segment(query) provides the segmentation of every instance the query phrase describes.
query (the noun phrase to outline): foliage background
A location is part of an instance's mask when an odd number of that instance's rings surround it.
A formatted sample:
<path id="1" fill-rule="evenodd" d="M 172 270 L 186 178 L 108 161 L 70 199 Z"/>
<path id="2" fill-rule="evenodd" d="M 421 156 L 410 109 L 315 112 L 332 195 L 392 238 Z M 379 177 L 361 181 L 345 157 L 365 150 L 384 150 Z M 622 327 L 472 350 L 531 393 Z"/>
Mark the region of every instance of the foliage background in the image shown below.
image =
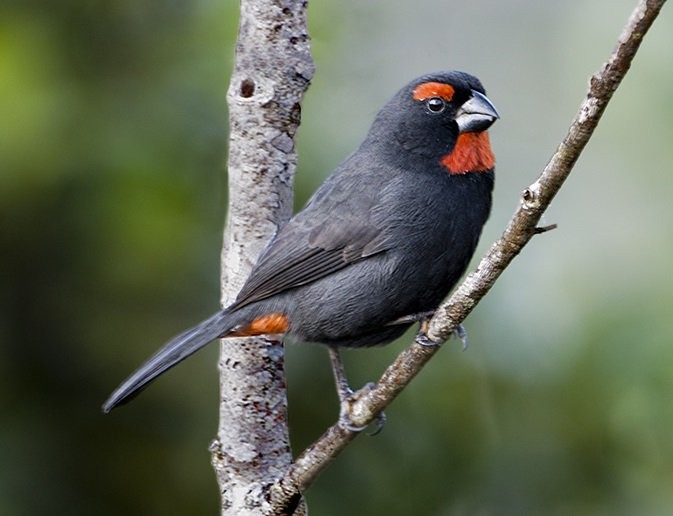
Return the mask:
<path id="1" fill-rule="evenodd" d="M 234 1 L 62 0 L 8 0 L 0 9 L 0 515 L 217 514 L 218 496 L 206 446 L 216 431 L 216 345 L 174 370 L 126 408 L 104 417 L 98 407 L 112 388 L 163 341 L 217 308 L 219 247 L 226 203 L 226 90 L 233 53 L 238 7 Z M 665 8 L 570 180 L 545 218 L 560 229 L 536 238 L 467 321 L 471 345 L 465 354 L 452 342 L 388 411 L 389 424 L 378 438 L 360 437 L 317 482 L 307 495 L 312 513 L 323 515 L 355 514 L 670 514 L 673 509 L 673 273 L 672 141 L 673 17 Z M 631 0 L 547 2 L 440 1 L 392 2 L 312 2 L 309 19 L 318 71 L 303 110 L 296 200 L 299 206 L 332 168 L 357 145 L 378 108 L 396 89 L 416 75 L 443 68 L 467 69 L 482 78 L 503 118 L 491 130 L 499 167 L 494 208 L 480 250 L 496 238 L 515 206 L 520 191 L 535 178 L 561 138 L 585 90 L 587 77 L 604 61 L 635 2 Z M 299 451 L 335 419 L 337 409 L 326 354 L 317 346 L 298 344 L 287 347 L 293 448 Z M 354 386 L 375 378 L 400 348 L 401 343 L 383 349 L 350 351 L 346 358 Z"/>

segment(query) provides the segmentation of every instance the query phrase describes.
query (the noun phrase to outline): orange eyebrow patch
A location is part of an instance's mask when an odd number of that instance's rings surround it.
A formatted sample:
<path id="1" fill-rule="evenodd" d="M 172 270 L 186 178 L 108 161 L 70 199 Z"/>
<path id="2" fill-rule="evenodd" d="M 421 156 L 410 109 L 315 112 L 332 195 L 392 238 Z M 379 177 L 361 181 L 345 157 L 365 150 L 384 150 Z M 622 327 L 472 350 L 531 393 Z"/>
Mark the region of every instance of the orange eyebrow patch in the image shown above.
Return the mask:
<path id="1" fill-rule="evenodd" d="M 455 146 L 452 152 L 441 159 L 440 162 L 452 175 L 459 174 L 465 174 L 471 172 L 484 172 L 492 169 L 495 164 L 495 158 L 491 148 L 488 132 L 484 131 L 477 133 L 464 133 L 459 135 Z"/>
<path id="2" fill-rule="evenodd" d="M 237 336 L 241 337 L 246 336 L 255 336 L 269 334 L 276 334 L 287 333 L 289 326 L 289 321 L 287 315 L 280 313 L 273 313 L 261 316 L 254 319 L 248 324 L 233 331 L 227 336 Z"/>
<path id="3" fill-rule="evenodd" d="M 454 88 L 448 84 L 436 82 L 426 82 L 416 87 L 413 92 L 413 98 L 416 100 L 422 101 L 429 98 L 436 97 L 442 98 L 448 102 L 451 101 L 455 92 Z"/>

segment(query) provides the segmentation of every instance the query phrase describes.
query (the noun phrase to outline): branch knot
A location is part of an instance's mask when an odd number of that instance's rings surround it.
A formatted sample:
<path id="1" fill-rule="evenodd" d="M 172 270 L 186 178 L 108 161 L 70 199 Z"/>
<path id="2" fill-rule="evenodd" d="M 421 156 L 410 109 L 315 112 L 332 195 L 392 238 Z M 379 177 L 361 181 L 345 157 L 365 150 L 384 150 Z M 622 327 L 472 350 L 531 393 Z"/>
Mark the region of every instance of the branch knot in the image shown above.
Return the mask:
<path id="1" fill-rule="evenodd" d="M 540 199 L 540 193 L 541 185 L 539 181 L 537 181 L 528 187 L 522 192 L 521 201 L 521 205 L 524 210 L 531 211 L 540 209 L 542 205 Z"/>

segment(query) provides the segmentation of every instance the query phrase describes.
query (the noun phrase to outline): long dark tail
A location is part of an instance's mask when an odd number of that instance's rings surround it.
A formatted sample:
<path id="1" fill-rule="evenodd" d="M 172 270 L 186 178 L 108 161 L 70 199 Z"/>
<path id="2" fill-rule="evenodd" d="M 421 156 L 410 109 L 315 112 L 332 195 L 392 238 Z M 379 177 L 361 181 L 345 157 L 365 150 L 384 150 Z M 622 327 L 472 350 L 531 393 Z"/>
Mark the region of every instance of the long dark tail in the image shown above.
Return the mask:
<path id="1" fill-rule="evenodd" d="M 150 382 L 163 373 L 199 350 L 215 339 L 231 330 L 237 322 L 232 313 L 225 310 L 217 313 L 190 329 L 174 338 L 166 344 L 152 356 L 119 386 L 104 403 L 102 407 L 103 412 L 107 413 L 116 407 L 128 401 L 146 387 Z"/>

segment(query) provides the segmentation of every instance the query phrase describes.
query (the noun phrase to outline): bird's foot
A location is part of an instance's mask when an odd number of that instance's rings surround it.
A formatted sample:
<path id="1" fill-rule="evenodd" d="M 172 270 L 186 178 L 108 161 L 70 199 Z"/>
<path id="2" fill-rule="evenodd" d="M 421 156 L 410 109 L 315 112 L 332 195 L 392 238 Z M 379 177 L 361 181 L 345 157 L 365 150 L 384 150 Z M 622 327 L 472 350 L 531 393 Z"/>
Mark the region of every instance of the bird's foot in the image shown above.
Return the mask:
<path id="1" fill-rule="evenodd" d="M 433 347 L 439 347 L 442 343 L 431 340 L 424 331 L 420 330 L 417 334 L 415 338 L 415 342 L 421 346 L 430 348 Z"/>
<path id="2" fill-rule="evenodd" d="M 440 342 L 432 340 L 428 337 L 428 334 L 430 318 L 423 318 L 420 322 L 419 328 L 417 334 L 415 338 L 415 342 L 424 347 L 438 347 L 444 342 Z M 432 312 L 431 316 L 434 314 Z"/>
<path id="3" fill-rule="evenodd" d="M 443 342 L 432 341 L 427 335 L 428 325 L 428 320 L 423 320 L 415 339 L 415 342 L 425 347 L 439 347 Z M 468 347 L 468 335 L 466 330 L 462 324 L 459 324 L 452 333 L 453 336 L 461 340 L 462 344 L 462 350 L 465 351 Z"/>
<path id="4" fill-rule="evenodd" d="M 357 391 L 353 391 L 350 387 L 347 381 L 342 360 L 339 351 L 336 347 L 329 347 L 328 350 L 335 380 L 335 384 L 340 404 L 340 410 L 338 423 L 340 427 L 346 430 L 354 432 L 361 432 L 369 425 L 355 425 L 353 422 L 352 412 L 354 403 L 367 394 L 374 388 L 375 384 L 370 382 Z M 375 430 L 370 435 L 377 435 L 382 429 L 386 420 L 386 415 L 382 412 L 375 416 L 374 422 Z"/>
<path id="5" fill-rule="evenodd" d="M 346 391 L 339 389 L 340 405 L 340 411 L 338 423 L 341 428 L 353 432 L 361 432 L 370 425 L 355 425 L 352 420 L 352 410 L 354 403 L 367 394 L 375 387 L 374 383 L 370 382 L 360 389 L 354 392 L 349 387 Z M 374 436 L 381 432 L 386 422 L 386 417 L 384 412 L 380 412 L 375 417 L 373 422 L 374 428 L 373 432 L 367 435 Z"/>

